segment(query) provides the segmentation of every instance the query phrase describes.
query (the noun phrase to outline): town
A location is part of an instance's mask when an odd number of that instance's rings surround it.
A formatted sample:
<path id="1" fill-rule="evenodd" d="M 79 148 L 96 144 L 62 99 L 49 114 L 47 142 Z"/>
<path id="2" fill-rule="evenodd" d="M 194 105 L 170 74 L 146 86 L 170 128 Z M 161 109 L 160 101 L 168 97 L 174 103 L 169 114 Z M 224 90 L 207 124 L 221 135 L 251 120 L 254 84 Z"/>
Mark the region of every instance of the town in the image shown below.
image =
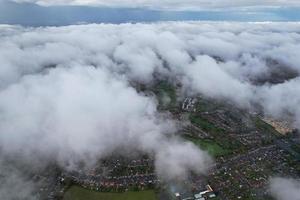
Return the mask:
<path id="1" fill-rule="evenodd" d="M 186 97 L 181 100 L 177 98 L 175 88 L 163 82 L 152 90 L 159 98 L 162 93 L 167 94 L 172 98 L 168 105 L 161 106 L 162 111 L 169 111 L 177 121 L 184 122 L 176 135 L 185 140 L 193 143 L 200 148 L 207 151 L 215 160 L 209 171 L 205 174 L 199 175 L 191 173 L 187 182 L 165 182 L 156 175 L 153 155 L 148 155 L 140 152 L 132 157 L 125 157 L 117 154 L 98 161 L 96 167 L 92 168 L 68 171 L 60 169 L 56 180 L 55 187 L 51 186 L 41 188 L 41 193 L 48 192 L 48 199 L 64 199 L 64 194 L 68 192 L 70 187 L 76 185 L 87 190 L 104 193 L 122 193 L 132 191 L 143 191 L 154 190 L 157 194 L 157 199 L 166 200 L 171 199 L 192 200 L 220 199 L 224 200 L 241 199 L 272 199 L 268 192 L 267 186 L 270 176 L 275 175 L 300 177 L 300 159 L 299 144 L 297 139 L 297 130 L 292 127 L 288 127 L 287 123 L 276 121 L 276 124 L 284 124 L 284 129 L 279 129 L 274 125 L 275 121 L 258 113 L 241 109 L 227 102 L 210 99 L 200 96 Z"/>

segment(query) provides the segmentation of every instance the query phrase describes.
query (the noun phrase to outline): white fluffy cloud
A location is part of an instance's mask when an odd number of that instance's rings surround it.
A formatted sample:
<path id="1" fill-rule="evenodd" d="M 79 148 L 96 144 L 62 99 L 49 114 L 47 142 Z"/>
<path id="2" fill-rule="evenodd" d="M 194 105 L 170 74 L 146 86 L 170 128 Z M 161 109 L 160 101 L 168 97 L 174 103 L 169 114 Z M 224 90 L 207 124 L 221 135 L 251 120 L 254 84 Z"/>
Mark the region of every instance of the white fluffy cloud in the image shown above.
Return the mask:
<path id="1" fill-rule="evenodd" d="M 298 180 L 283 178 L 276 177 L 278 178 L 275 178 L 271 179 L 270 184 L 270 189 L 273 196 L 278 200 L 300 200 L 300 183 Z"/>
<path id="2" fill-rule="evenodd" d="M 207 154 L 190 144 L 170 136 L 176 129 L 176 122 L 172 121 L 167 114 L 159 113 L 156 108 L 157 103 L 154 97 L 136 91 L 132 83 L 150 84 L 158 78 L 164 78 L 182 85 L 185 93 L 200 94 L 216 98 L 229 100 L 242 107 L 251 107 L 252 103 L 260 104 L 265 112 L 277 116 L 287 113 L 291 114 L 295 122 L 300 128 L 300 81 L 299 77 L 300 69 L 300 44 L 299 23 L 226 23 L 172 22 L 151 24 L 98 24 L 60 27 L 26 28 L 15 26 L 0 26 L 0 150 L 7 155 L 20 155 L 27 160 L 55 160 L 65 167 L 73 167 L 76 162 L 84 160 L 88 164 L 115 151 L 120 152 L 138 150 L 154 153 L 158 173 L 170 177 L 178 177 L 186 175 L 189 170 L 203 172 L 211 161 Z M 278 84 L 269 84 L 275 80 L 280 79 Z"/>
<path id="3" fill-rule="evenodd" d="M 36 194 L 36 184 L 27 177 L 17 167 L 7 163 L 7 161 L 0 158 L 0 181 L 1 179 L 0 186 L 0 193 L 1 199 L 6 200 L 18 199 L 29 200 L 35 200 L 39 199 L 37 195 Z"/>
<path id="4" fill-rule="evenodd" d="M 85 66 L 80 66 L 69 69 L 61 68 L 51 70 L 45 74 L 30 75 L 23 78 L 19 82 L 8 87 L 0 92 L 0 105 L 1 115 L 0 130 L 5 133 L 0 136 L 2 150 L 6 155 L 22 152 L 30 160 L 41 156 L 50 160 L 57 160 L 64 167 L 71 168 L 79 161 L 84 161 L 89 165 L 97 162 L 97 158 L 102 158 L 116 151 L 122 152 L 125 150 L 129 153 L 135 149 L 151 153 L 154 152 L 154 156 L 161 157 L 162 149 L 169 146 L 173 146 L 173 141 L 169 141 L 163 133 L 171 133 L 175 131 L 174 123 L 157 113 L 154 99 L 139 94 L 125 82 L 112 77 L 106 70 Z M 184 171 L 191 170 L 203 172 L 205 163 L 211 161 L 208 155 L 195 148 L 185 148 L 186 144 L 177 142 L 175 146 L 182 149 L 182 156 L 191 154 L 198 155 L 192 160 L 183 162 L 179 169 L 173 170 L 174 176 L 184 175 Z M 161 162 L 156 170 L 160 171 L 164 169 L 165 164 Z M 170 157 L 178 151 L 169 151 Z M 176 161 L 170 158 L 166 162 L 171 163 Z M 188 164 L 190 162 L 196 165 Z"/>
<path id="5" fill-rule="evenodd" d="M 26 29 L 15 27 L 5 26 L 1 27 L 1 56 L 0 113 L 1 117 L 0 130 L 5 133 L 0 136 L 0 146 L 5 155 L 21 154 L 29 160 L 49 159 L 59 162 L 62 167 L 74 168 L 79 161 L 84 161 L 91 166 L 98 158 L 102 158 L 116 151 L 121 152 L 138 150 L 153 153 L 157 160 L 157 170 L 160 174 L 172 163 L 177 165 L 168 178 L 184 176 L 190 170 L 198 172 L 203 172 L 211 161 L 207 154 L 192 146 L 176 139 L 169 139 L 167 135 L 175 132 L 175 124 L 166 114 L 162 115 L 156 109 L 156 101 L 153 97 L 140 94 L 128 83 L 132 81 L 148 83 L 153 80 L 152 74 L 157 70 L 160 74 L 167 74 L 167 70 L 163 68 L 163 61 L 157 57 L 157 52 L 151 48 L 159 48 L 158 42 L 170 34 L 162 34 L 162 39 L 158 38 L 155 29 L 145 31 L 143 26 L 126 25 L 120 30 L 120 26 L 114 25 L 92 25 L 88 26 L 75 26 L 56 28 Z M 177 162 L 178 148 L 183 158 L 193 154 L 196 158 Z M 174 43 L 170 48 L 177 48 L 176 39 L 174 36 Z M 135 35 L 127 34 L 135 30 Z M 165 155 L 166 149 L 168 157 L 162 159 Z M 163 55 L 167 57 L 173 54 Z"/>
<path id="6" fill-rule="evenodd" d="M 300 6 L 299 0 L 233 0 L 213 0 L 215 1 L 207 0 L 163 0 L 165 1 L 159 0 L 128 0 L 12 0 L 18 2 L 29 2 L 47 6 L 54 5 L 77 5 L 100 6 L 125 7 L 131 7 L 135 8 L 138 7 L 142 7 L 158 9 L 165 9 L 188 10 L 198 10 L 210 8 L 217 8 L 232 7 L 230 8 L 239 7 L 256 7 L 261 6 L 268 7 L 273 6 L 271 7 L 278 6 Z"/>
<path id="7" fill-rule="evenodd" d="M 299 120 L 300 112 L 297 108 L 299 100 L 299 77 L 276 85 L 253 85 L 253 80 L 271 75 L 275 70 L 293 70 L 296 74 L 300 72 L 300 51 L 295 51 L 300 47 L 299 23 L 183 23 L 132 24 L 114 25 L 110 24 L 39 28 L 26 28 L 11 26 L 1 26 L 0 66 L 0 104 L 2 121 L 0 127 L 3 132 L 10 132 L 9 137 L 2 135 L 2 142 L 22 134 L 37 135 L 46 133 L 45 141 L 57 140 L 52 144 L 71 147 L 70 151 L 85 152 L 85 146 L 73 145 L 70 138 L 76 142 L 85 134 L 81 142 L 98 144 L 94 134 L 99 126 L 106 130 L 104 134 L 119 134 L 124 127 L 133 135 L 135 127 L 144 122 L 134 123 L 146 116 L 145 127 L 150 126 L 156 132 L 162 132 L 159 124 L 154 123 L 156 116 L 155 103 L 152 98 L 142 96 L 134 91 L 129 82 L 151 83 L 156 73 L 173 81 L 180 81 L 187 92 L 204 94 L 216 98 L 225 98 L 247 107 L 253 102 L 262 104 L 266 112 L 279 116 L 286 111 L 295 115 L 295 121 Z M 121 129 L 110 129 L 115 120 L 119 122 Z M 276 60 L 280 65 L 267 64 L 266 59 Z M 85 120 L 81 129 L 71 126 Z M 69 97 L 78 97 L 78 100 L 68 103 Z M 135 121 L 128 123 L 127 116 L 132 116 Z M 136 129 L 140 133 L 148 132 L 141 129 Z M 216 62 L 215 57 L 224 61 Z M 12 122 L 18 125 L 11 128 Z M 67 145 L 61 141 L 68 141 Z M 61 149 L 56 145 L 54 149 Z M 68 133 L 76 133 L 74 136 Z"/>
<path id="8" fill-rule="evenodd" d="M 65 68 L 92 66 L 103 69 L 106 73 L 121 76 L 125 81 L 135 81 L 145 83 L 152 82 L 154 73 L 177 81 L 181 81 L 186 89 L 191 92 L 202 93 L 212 97 L 230 99 L 243 106 L 247 106 L 254 101 L 264 105 L 266 111 L 277 115 L 285 111 L 291 112 L 297 116 L 299 112 L 295 110 L 299 97 L 292 92 L 299 90 L 297 78 L 292 80 L 286 79 L 283 83 L 276 85 L 257 85 L 252 83 L 262 79 L 275 79 L 274 74 L 284 79 L 288 76 L 296 77 L 299 72 L 300 54 L 297 50 L 300 46 L 299 23 L 179 23 L 160 23 L 154 24 L 92 25 L 29 29 L 7 26 L 0 27 L 1 32 L 0 43 L 1 41 L 0 54 L 1 65 L 0 72 L 0 88 L 5 88 L 13 83 L 17 83 L 26 75 L 44 73 L 45 68 L 51 71 L 52 67 Z M 220 58 L 221 62 L 215 60 Z"/>

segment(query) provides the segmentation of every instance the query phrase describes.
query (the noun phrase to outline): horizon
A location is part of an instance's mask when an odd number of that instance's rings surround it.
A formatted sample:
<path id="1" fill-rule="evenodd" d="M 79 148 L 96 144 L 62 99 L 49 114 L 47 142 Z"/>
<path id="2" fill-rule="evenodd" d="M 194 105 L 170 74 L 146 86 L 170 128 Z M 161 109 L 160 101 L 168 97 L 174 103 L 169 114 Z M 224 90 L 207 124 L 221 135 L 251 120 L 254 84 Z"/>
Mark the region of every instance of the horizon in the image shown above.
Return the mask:
<path id="1" fill-rule="evenodd" d="M 114 24 L 127 23 L 148 23 L 166 21 L 218 21 L 241 22 L 295 22 L 300 21 L 300 7 L 270 7 L 230 8 L 191 10 L 178 10 L 158 9 L 139 7 L 124 7 L 76 5 L 59 5 L 43 6 L 33 3 L 18 3 L 6 0 L 0 0 L 0 24 L 4 24 L 28 26 L 38 27 L 39 26 L 60 26 L 80 24 L 99 23 L 110 23 Z"/>

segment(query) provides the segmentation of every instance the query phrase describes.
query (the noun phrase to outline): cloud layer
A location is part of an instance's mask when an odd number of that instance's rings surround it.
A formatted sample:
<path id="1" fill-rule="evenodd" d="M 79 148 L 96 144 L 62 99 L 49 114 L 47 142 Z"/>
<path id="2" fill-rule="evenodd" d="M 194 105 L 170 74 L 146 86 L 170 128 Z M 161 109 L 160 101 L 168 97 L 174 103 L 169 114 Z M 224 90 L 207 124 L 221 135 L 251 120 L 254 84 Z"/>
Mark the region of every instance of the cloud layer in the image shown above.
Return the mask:
<path id="1" fill-rule="evenodd" d="M 262 7 L 285 6 L 300 6 L 299 1 L 295 0 L 238 0 L 234 1 L 230 0 L 216 0 L 212 1 L 208 0 L 167 0 L 163 1 L 157 0 L 130 0 L 132 1 L 126 0 L 88 0 L 90 1 L 82 0 L 12 0 L 18 2 L 25 2 L 36 3 L 36 4 L 49 6 L 50 5 L 79 5 L 98 6 L 121 7 L 142 7 L 158 9 L 165 9 L 188 10 L 198 10 L 210 8 L 220 8 L 229 7 L 233 8 L 238 7 L 257 7 L 264 6 Z"/>
<path id="2" fill-rule="evenodd" d="M 270 189 L 273 196 L 278 200 L 288 200 L 286 199 L 293 200 L 299 200 L 300 198 L 300 182 L 296 180 L 291 179 L 281 178 L 278 177 L 276 178 L 271 179 L 270 184 Z"/>
<path id="3" fill-rule="evenodd" d="M 182 142 L 171 134 L 176 132 L 176 122 L 166 113 L 159 113 L 156 108 L 158 103 L 154 96 L 139 92 L 132 86 L 140 83 L 150 85 L 159 78 L 174 84 L 178 83 L 182 84 L 182 94 L 202 94 L 209 97 L 228 100 L 241 107 L 252 109 L 253 104 L 261 106 L 266 113 L 275 117 L 290 116 L 298 129 L 300 125 L 300 77 L 300 40 L 300 23 L 204 23 L 182 22 L 178 23 L 132 24 L 113 25 L 109 24 L 98 24 L 61 27 L 28 28 L 0 25 L 0 149 L 7 156 L 21 155 L 23 159 L 33 163 L 45 162 L 49 160 L 58 162 L 62 167 L 76 169 L 77 161 L 85 161 L 87 165 L 92 165 L 96 160 L 116 152 L 128 152 L 138 150 L 154 154 L 157 173 L 165 178 L 176 178 L 187 175 L 188 171 L 204 172 L 211 161 L 207 154 L 189 143 Z"/>

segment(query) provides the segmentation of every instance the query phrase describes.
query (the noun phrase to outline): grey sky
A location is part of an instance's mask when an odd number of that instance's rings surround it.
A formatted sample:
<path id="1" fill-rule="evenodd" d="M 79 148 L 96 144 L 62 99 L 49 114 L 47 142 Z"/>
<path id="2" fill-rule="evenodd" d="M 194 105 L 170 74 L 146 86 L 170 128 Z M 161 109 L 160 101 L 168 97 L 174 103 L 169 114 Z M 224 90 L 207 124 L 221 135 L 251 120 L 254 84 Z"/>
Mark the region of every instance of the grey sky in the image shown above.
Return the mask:
<path id="1" fill-rule="evenodd" d="M 225 8 L 217 10 L 187 11 L 154 10 L 147 8 L 132 8 L 128 7 L 120 8 L 107 7 L 79 6 L 42 6 L 31 3 L 17 3 L 5 0 L 0 1 L 0 24 L 18 24 L 28 26 L 56 26 L 83 23 L 113 23 L 136 22 L 176 21 L 191 20 L 218 21 L 300 21 L 300 10 L 298 7 L 294 8 L 290 7 L 274 8 L 247 8 L 246 10 L 243 8 Z"/>
<path id="2" fill-rule="evenodd" d="M 76 5 L 99 6 L 124 7 L 137 8 L 150 8 L 159 9 L 191 10 L 195 10 L 216 8 L 220 8 L 249 7 L 269 7 L 296 6 L 300 6 L 300 2 L 297 0 L 212 0 L 162 0 L 101 0 L 10 0 L 17 2 L 25 2 L 36 3 L 36 4 L 49 6 L 54 5 Z"/>

